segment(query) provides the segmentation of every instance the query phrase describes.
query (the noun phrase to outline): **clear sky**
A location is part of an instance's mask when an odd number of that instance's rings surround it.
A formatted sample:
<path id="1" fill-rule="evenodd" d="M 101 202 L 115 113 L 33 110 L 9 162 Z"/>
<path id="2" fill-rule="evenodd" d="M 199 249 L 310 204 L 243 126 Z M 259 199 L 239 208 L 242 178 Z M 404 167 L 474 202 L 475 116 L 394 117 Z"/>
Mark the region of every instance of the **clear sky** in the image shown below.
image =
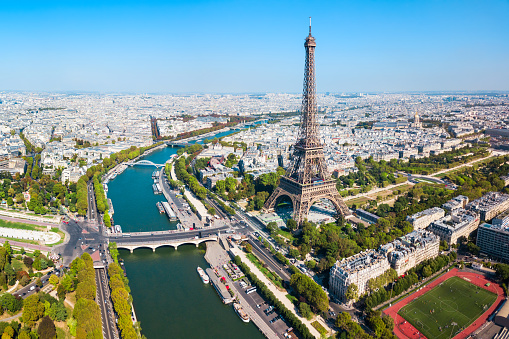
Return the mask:
<path id="1" fill-rule="evenodd" d="M 19 1 L 0 2 L 0 90 L 73 91 L 164 93 L 208 92 L 213 93 L 274 92 L 301 92 L 304 62 L 304 40 L 308 31 L 308 16 L 313 18 L 313 34 L 316 39 L 317 90 L 321 92 L 416 91 L 438 90 L 509 90 L 509 0 L 476 0 L 328 1 L 322 0 L 292 1 L 127 1 Z"/>

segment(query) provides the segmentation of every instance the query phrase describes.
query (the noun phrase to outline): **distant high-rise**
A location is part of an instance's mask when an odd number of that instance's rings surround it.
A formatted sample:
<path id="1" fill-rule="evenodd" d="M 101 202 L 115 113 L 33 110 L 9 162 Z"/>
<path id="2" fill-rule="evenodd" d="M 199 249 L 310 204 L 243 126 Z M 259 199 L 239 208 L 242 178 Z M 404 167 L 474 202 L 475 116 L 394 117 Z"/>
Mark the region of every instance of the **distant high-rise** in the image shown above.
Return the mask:
<path id="1" fill-rule="evenodd" d="M 310 19 L 309 33 L 304 44 L 306 52 L 304 81 L 301 122 L 298 137 L 294 147 L 291 163 L 286 173 L 281 179 L 279 185 L 265 203 L 264 209 L 272 210 L 278 201 L 285 196 L 291 199 L 293 207 L 293 218 L 300 224 L 306 219 L 310 208 L 314 202 L 322 198 L 330 200 L 335 207 L 338 213 L 344 216 L 351 214 L 348 208 L 341 198 L 336 188 L 336 184 L 328 172 L 321 143 L 318 132 L 318 124 L 316 120 L 317 106 L 315 79 L 315 61 L 314 56 L 316 44 L 315 39 L 311 34 L 311 21 Z"/>

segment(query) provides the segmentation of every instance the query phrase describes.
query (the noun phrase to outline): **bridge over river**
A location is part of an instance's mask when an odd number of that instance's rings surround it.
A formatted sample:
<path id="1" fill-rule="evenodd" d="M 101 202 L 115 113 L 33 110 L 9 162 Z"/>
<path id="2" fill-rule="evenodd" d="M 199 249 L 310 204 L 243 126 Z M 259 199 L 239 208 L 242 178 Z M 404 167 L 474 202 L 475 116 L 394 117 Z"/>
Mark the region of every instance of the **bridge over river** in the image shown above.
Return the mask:
<path id="1" fill-rule="evenodd" d="M 138 248 L 150 248 L 155 252 L 156 248 L 165 246 L 177 249 L 179 245 L 192 244 L 198 247 L 201 243 L 209 241 L 218 241 L 218 233 L 219 233 L 228 229 L 228 226 L 222 226 L 222 227 L 188 231 L 167 231 L 147 232 L 131 233 L 113 234 L 109 236 L 109 242 L 116 242 L 118 249 L 128 249 L 131 253 Z"/>

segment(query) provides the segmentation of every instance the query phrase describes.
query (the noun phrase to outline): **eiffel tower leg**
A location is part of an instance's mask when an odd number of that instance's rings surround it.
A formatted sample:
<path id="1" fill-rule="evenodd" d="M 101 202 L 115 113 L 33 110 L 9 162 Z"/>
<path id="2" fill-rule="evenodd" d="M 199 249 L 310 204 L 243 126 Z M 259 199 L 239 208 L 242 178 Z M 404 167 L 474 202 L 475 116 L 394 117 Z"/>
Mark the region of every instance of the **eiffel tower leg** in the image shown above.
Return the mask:
<path id="1" fill-rule="evenodd" d="M 286 195 L 287 196 L 293 201 L 292 196 L 287 192 L 278 186 L 269 197 L 266 201 L 263 208 L 265 211 L 270 212 L 274 211 L 275 205 L 279 197 Z"/>

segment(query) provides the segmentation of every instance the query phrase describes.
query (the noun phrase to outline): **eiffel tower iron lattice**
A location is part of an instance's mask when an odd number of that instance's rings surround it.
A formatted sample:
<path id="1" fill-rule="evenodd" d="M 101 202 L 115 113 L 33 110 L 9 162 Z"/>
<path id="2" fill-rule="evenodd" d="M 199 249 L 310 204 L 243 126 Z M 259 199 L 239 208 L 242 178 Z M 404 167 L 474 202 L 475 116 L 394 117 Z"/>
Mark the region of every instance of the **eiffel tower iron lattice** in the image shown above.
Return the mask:
<path id="1" fill-rule="evenodd" d="M 306 52 L 301 121 L 298 137 L 294 147 L 291 163 L 283 177 L 281 177 L 279 185 L 267 200 L 264 206 L 266 210 L 273 210 L 278 200 L 285 196 L 291 199 L 293 207 L 293 218 L 299 225 L 306 219 L 310 208 L 317 200 L 324 198 L 332 202 L 337 212 L 343 216 L 351 215 L 348 208 L 337 191 L 335 181 L 330 177 L 324 157 L 323 146 L 319 138 L 316 116 L 317 110 L 315 78 L 315 61 L 314 56 L 316 44 L 315 39 L 311 34 L 311 18 L 310 20 L 309 33 L 304 44 Z"/>

